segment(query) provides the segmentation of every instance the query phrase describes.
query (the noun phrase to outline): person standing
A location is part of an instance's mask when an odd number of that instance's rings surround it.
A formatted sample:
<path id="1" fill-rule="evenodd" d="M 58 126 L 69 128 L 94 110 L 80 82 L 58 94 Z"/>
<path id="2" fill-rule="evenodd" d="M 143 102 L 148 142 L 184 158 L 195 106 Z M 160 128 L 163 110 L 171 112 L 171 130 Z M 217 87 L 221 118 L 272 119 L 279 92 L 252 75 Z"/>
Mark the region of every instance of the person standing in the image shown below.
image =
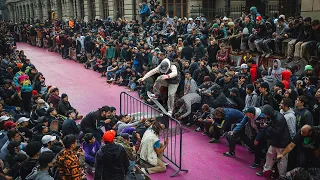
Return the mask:
<path id="1" fill-rule="evenodd" d="M 129 160 L 126 152 L 123 146 L 122 146 L 113 142 L 116 135 L 116 131 L 112 130 L 111 130 L 104 132 L 103 138 L 102 138 L 105 144 L 101 148 L 96 154 L 95 161 L 95 175 L 94 180 L 98 180 L 102 179 L 107 180 L 125 180 L 129 167 Z"/>
<path id="2" fill-rule="evenodd" d="M 82 171 L 80 167 L 80 161 L 79 159 L 76 151 L 77 147 L 77 139 L 75 135 L 70 134 L 70 135 L 65 136 L 63 139 L 63 144 L 65 148 L 58 154 L 57 159 L 60 177 L 65 180 L 81 180 L 82 178 Z M 81 153 L 83 153 L 84 156 L 84 154 L 83 149 Z"/>

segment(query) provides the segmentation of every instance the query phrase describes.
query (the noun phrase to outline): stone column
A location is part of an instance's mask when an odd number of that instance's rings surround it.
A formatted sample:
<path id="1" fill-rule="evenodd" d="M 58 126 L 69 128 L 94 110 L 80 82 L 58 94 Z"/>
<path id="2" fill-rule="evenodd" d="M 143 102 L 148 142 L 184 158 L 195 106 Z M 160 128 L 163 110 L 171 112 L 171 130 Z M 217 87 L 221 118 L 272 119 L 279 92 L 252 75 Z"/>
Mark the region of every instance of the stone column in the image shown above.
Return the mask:
<path id="1" fill-rule="evenodd" d="M 82 17 L 81 6 L 80 0 L 75 0 L 76 2 L 76 6 L 77 18 L 80 19 Z"/>
<path id="2" fill-rule="evenodd" d="M 190 17 L 196 17 L 201 15 L 201 13 L 200 15 L 198 11 L 201 7 L 202 9 L 202 0 L 189 0 L 187 4 L 188 5 L 188 9 L 187 13 L 189 16 Z M 220 1 L 222 0 L 218 0 Z"/>
<path id="3" fill-rule="evenodd" d="M 108 7 L 109 17 L 112 17 L 110 18 L 115 19 L 117 15 L 116 12 L 116 1 L 118 0 L 109 0 L 108 3 Z"/>
<path id="4" fill-rule="evenodd" d="M 90 8 L 89 5 L 89 0 L 84 0 L 84 21 L 87 22 L 88 22 L 89 19 L 91 19 L 91 13 L 89 12 Z"/>
<path id="5" fill-rule="evenodd" d="M 39 10 L 42 10 L 43 17 L 43 21 L 47 20 L 49 18 L 48 15 L 49 7 L 47 1 L 47 0 L 43 1 L 42 2 L 42 7 L 40 7 L 41 9 Z"/>
<path id="6" fill-rule="evenodd" d="M 102 0 L 95 0 L 95 9 L 96 15 L 95 19 L 102 19 L 103 17 L 103 7 Z"/>
<path id="7" fill-rule="evenodd" d="M 279 0 L 269 0 L 267 5 L 270 6 L 280 7 L 279 6 Z M 267 14 L 268 13 L 273 16 L 273 14 L 278 13 L 279 15 L 279 10 L 276 9 L 276 8 L 272 8 L 268 11 L 270 12 L 264 12 Z"/>
<path id="8" fill-rule="evenodd" d="M 133 0 L 124 0 L 124 17 L 126 20 L 130 20 L 133 19 L 134 11 L 137 9 L 133 8 Z"/>

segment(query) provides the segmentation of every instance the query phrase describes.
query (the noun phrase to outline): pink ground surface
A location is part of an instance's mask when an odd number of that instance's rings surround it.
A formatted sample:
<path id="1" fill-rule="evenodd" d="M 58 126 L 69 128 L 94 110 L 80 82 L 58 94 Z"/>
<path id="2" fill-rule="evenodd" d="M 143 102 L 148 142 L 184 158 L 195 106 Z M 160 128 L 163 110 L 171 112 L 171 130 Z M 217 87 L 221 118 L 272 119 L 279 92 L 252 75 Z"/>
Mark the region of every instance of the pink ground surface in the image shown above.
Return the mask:
<path id="1" fill-rule="evenodd" d="M 110 86 L 105 82 L 105 78 L 100 78 L 99 74 L 91 70 L 85 69 L 82 64 L 77 63 L 71 60 L 62 59 L 60 55 L 35 47 L 22 43 L 18 43 L 18 49 L 23 50 L 27 56 L 31 61 L 46 78 L 46 85 L 55 85 L 60 89 L 60 93 L 68 93 L 71 104 L 84 115 L 91 111 L 96 109 L 104 105 L 114 106 L 120 108 L 120 101 L 119 96 L 121 91 L 128 91 L 122 87 L 112 85 Z M 201 135 L 201 133 L 191 131 L 183 134 L 183 148 L 182 163 L 183 169 L 189 170 L 189 173 L 181 172 L 172 179 L 181 180 L 248 180 L 261 179 L 254 174 L 259 170 L 253 170 L 249 167 L 253 160 L 253 155 L 248 152 L 245 148 L 238 146 L 236 152 L 237 156 L 233 158 L 223 157 L 222 153 L 228 150 L 224 139 L 220 144 L 208 144 L 209 138 Z M 153 180 L 162 180 L 171 179 L 170 176 L 176 169 L 173 165 L 169 165 L 165 173 L 150 175 Z M 132 95 L 137 96 L 134 91 Z"/>

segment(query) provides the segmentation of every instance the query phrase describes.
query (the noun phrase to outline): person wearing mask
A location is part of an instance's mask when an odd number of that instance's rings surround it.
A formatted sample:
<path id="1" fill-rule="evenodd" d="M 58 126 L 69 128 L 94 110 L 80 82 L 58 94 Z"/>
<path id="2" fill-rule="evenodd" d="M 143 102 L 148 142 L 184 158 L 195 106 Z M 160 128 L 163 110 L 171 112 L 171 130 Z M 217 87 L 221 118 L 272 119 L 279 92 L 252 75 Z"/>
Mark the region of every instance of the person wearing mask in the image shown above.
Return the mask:
<path id="1" fill-rule="evenodd" d="M 106 124 L 111 122 L 111 120 L 109 119 L 105 119 L 111 114 L 110 109 L 108 106 L 102 106 L 104 107 L 100 108 L 96 111 L 91 112 L 85 116 L 82 120 L 80 124 L 81 129 L 83 132 L 84 133 L 93 133 L 94 135 L 94 136 L 98 142 L 101 142 L 102 137 L 103 133 L 101 129 L 100 128 L 100 121 L 104 121 Z"/>
<path id="2" fill-rule="evenodd" d="M 57 156 L 57 161 L 59 172 L 61 179 L 69 179 L 78 180 L 87 175 L 82 175 L 82 171 L 80 166 L 80 162 L 79 155 L 85 156 L 83 155 L 85 155 L 84 151 L 80 148 L 78 149 L 77 139 L 75 135 L 70 134 L 64 137 L 63 140 L 64 149 L 59 152 Z"/>
<path id="3" fill-rule="evenodd" d="M 272 171 L 273 166 L 275 162 L 274 159 L 277 155 L 281 154 L 286 146 L 290 143 L 291 139 L 288 126 L 286 120 L 283 115 L 279 112 L 274 110 L 271 106 L 267 104 L 262 107 L 262 112 L 267 118 L 271 120 L 270 124 L 267 122 L 260 122 L 260 126 L 264 129 L 266 133 L 266 137 L 269 141 L 270 145 L 267 152 L 266 158 L 266 162 L 263 168 L 263 171 L 257 172 L 256 175 L 269 177 Z M 286 174 L 287 170 L 288 156 L 283 157 L 278 163 L 278 171 L 280 176 L 282 176 Z"/>
<path id="4" fill-rule="evenodd" d="M 168 138 L 165 139 L 164 144 L 161 144 L 159 138 L 160 132 L 163 127 L 158 121 L 155 121 L 151 127 L 151 128 L 147 129 L 142 138 L 139 150 L 138 149 L 138 154 L 140 154 L 140 158 L 142 161 L 142 166 L 145 167 L 141 169 L 144 173 L 149 174 L 163 172 L 167 171 L 166 170 L 166 166 L 164 162 L 162 160 L 162 156 L 164 152 L 168 145 Z"/>
<path id="5" fill-rule="evenodd" d="M 49 174 L 50 168 L 52 168 L 55 164 L 55 155 L 54 153 L 49 151 L 46 151 L 41 153 L 38 160 L 39 160 L 39 169 L 36 174 L 34 178 L 34 180 L 54 180 L 54 178 Z"/>
<path id="6" fill-rule="evenodd" d="M 103 138 L 102 138 L 105 144 L 100 148 L 96 154 L 95 161 L 95 173 L 94 180 L 106 179 L 115 180 L 124 180 L 126 179 L 126 175 L 128 171 L 129 165 L 129 160 L 126 151 L 122 145 L 114 143 L 114 139 L 117 133 L 113 130 L 109 130 L 104 133 Z"/>

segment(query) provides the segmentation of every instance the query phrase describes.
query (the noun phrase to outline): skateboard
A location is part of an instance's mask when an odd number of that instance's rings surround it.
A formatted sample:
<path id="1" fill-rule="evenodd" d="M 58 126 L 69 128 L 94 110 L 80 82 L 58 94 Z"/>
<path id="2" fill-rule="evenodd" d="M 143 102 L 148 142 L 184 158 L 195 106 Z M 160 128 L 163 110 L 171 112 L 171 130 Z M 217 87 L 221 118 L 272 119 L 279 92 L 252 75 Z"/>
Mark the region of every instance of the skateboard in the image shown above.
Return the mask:
<path id="1" fill-rule="evenodd" d="M 159 101 L 151 96 L 153 94 L 149 91 L 147 91 L 147 94 L 150 99 L 154 102 L 163 113 L 167 115 L 168 113 L 166 109 L 159 103 Z"/>

